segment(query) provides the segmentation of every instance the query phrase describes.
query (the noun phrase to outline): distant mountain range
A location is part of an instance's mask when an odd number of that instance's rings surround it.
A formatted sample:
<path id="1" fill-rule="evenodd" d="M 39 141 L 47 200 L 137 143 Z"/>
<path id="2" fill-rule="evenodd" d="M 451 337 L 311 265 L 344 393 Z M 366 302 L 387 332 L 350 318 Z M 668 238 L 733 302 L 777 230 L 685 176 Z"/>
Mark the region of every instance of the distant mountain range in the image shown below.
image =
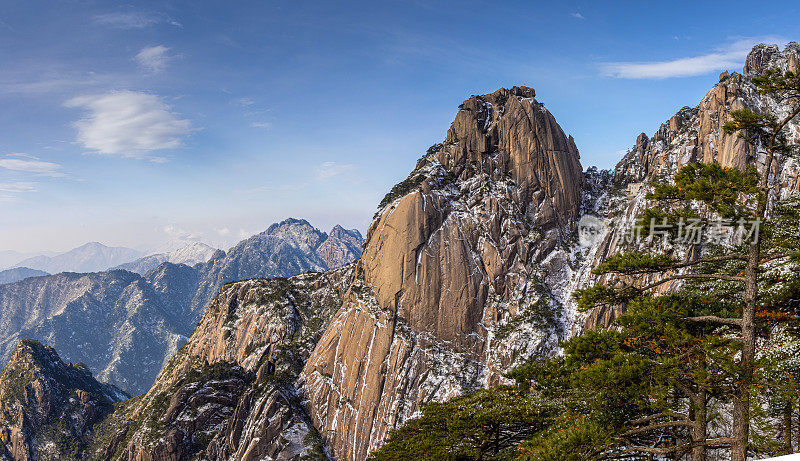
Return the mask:
<path id="1" fill-rule="evenodd" d="M 96 242 L 91 242 L 64 253 L 53 256 L 37 256 L 20 261 L 13 266 L 18 267 L 25 267 L 43 271 L 53 274 L 63 272 L 78 272 L 82 273 L 102 271 L 115 266 L 133 261 L 144 256 L 141 252 L 129 248 L 119 247 L 109 247 Z"/>
<path id="2" fill-rule="evenodd" d="M 0 269 L 6 269 L 12 267 L 21 261 L 37 256 L 43 255 L 46 256 L 53 256 L 58 253 L 52 252 L 26 253 L 10 250 L 4 250 L 0 252 Z"/>
<path id="3" fill-rule="evenodd" d="M 44 276 L 49 275 L 47 272 L 31 269 L 26 267 L 19 267 L 6 270 L 0 272 L 0 285 L 16 282 L 27 278 Z"/>
<path id="4" fill-rule="evenodd" d="M 125 265 L 129 270 L 118 269 L 92 273 L 66 273 L 26 279 L 0 286 L 0 364 L 5 363 L 19 340 L 29 338 L 54 346 L 65 360 L 84 362 L 103 381 L 116 385 L 133 395 L 146 391 L 165 362 L 185 341 L 222 285 L 230 282 L 260 277 L 288 277 L 308 271 L 322 271 L 341 266 L 359 257 L 363 240 L 360 232 L 336 226 L 329 234 L 316 229 L 305 220 L 289 219 L 273 225 L 266 231 L 241 242 L 227 252 L 216 250 L 203 262 L 210 248 L 198 245 L 165 255 L 166 260 L 141 274 L 137 274 L 159 258 L 145 257 Z M 173 258 L 188 262 L 200 261 L 191 266 L 169 262 Z"/>

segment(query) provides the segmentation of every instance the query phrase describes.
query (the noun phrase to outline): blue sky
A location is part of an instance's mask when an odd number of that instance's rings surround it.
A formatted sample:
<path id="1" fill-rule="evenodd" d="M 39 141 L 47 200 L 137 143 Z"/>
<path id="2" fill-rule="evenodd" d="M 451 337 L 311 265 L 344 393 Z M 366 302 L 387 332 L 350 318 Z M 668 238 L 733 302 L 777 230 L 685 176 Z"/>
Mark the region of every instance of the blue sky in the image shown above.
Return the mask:
<path id="1" fill-rule="evenodd" d="M 0 22 L 0 250 L 66 250 L 88 241 L 150 249 L 173 239 L 198 240 L 224 248 L 288 216 L 303 217 L 325 230 L 337 223 L 365 230 L 381 197 L 394 184 L 405 177 L 428 146 L 442 140 L 460 102 L 472 94 L 485 94 L 503 86 L 524 85 L 533 87 L 567 133 L 574 135 L 584 166 L 612 167 L 641 131 L 650 134 L 683 105 L 695 106 L 724 69 L 739 70 L 752 43 L 800 40 L 798 2 L 776 2 L 754 9 L 752 2 L 426 2 L 177 1 L 161 2 L 39 1 L 2 2 Z"/>

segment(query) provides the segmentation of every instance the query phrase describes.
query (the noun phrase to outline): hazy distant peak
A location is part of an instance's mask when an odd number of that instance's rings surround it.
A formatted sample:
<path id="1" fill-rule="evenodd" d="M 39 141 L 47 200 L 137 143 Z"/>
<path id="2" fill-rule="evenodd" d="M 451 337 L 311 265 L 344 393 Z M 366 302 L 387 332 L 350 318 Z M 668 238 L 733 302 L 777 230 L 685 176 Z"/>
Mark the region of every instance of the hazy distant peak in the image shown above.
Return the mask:
<path id="1" fill-rule="evenodd" d="M 15 264 L 15 267 L 26 267 L 51 273 L 70 272 L 97 272 L 132 261 L 143 256 L 139 251 L 123 247 L 109 247 L 98 242 L 90 242 L 71 250 L 51 257 L 47 256 L 39 256 L 26 259 Z"/>

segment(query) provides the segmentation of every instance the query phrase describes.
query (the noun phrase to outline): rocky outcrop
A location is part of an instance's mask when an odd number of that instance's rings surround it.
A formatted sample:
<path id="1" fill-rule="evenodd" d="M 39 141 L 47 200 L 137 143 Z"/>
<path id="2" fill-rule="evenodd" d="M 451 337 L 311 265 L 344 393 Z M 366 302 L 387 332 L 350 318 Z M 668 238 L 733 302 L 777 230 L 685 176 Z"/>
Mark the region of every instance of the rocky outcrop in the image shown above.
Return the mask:
<path id="1" fill-rule="evenodd" d="M 354 229 L 350 230 L 344 229 L 341 225 L 336 225 L 330 232 L 327 237 L 315 250 L 328 268 L 338 268 L 356 259 L 360 256 L 364 242 L 364 239 L 359 231 Z"/>
<path id="2" fill-rule="evenodd" d="M 393 188 L 370 228 L 359 268 L 364 274 L 350 287 L 342 307 L 310 357 L 303 374 L 307 408 L 336 459 L 362 460 L 383 441 L 389 431 L 416 413 L 424 402 L 444 399 L 471 388 L 499 383 L 502 371 L 535 353 L 549 353 L 563 331 L 559 319 L 560 302 L 545 279 L 564 264 L 558 246 L 570 236 L 580 211 L 583 176 L 575 142 L 562 131 L 551 114 L 535 100 L 533 89 L 517 87 L 467 99 L 461 106 L 443 144 L 432 146 L 406 181 Z"/>
<path id="3" fill-rule="evenodd" d="M 190 309 L 200 317 L 220 286 L 233 281 L 262 277 L 288 277 L 308 271 L 323 271 L 339 267 L 358 258 L 363 240 L 357 230 L 339 232 L 336 228 L 329 235 L 313 227 L 305 220 L 291 218 L 270 226 L 266 231 L 242 241 L 226 253 L 219 251 L 206 263 L 197 267 L 201 274 L 197 292 L 190 304 Z"/>
<path id="4" fill-rule="evenodd" d="M 95 442 L 95 457 L 102 459 L 152 460 L 219 459 L 253 460 L 268 459 L 294 459 L 314 453 L 324 456 L 320 438 L 298 399 L 295 382 L 308 356 L 341 302 L 342 287 L 349 286 L 354 272 L 353 266 L 323 274 L 309 273 L 287 279 L 253 280 L 233 283 L 222 287 L 190 339 L 171 360 L 148 393 L 116 413 L 96 432 L 108 434 L 103 440 Z"/>
<path id="5" fill-rule="evenodd" d="M 84 459 L 88 446 L 93 425 L 102 419 L 113 410 L 113 404 L 128 397 L 118 389 L 96 381 L 84 364 L 63 363 L 55 350 L 34 341 L 24 340 L 17 345 L 8 363 L 0 374 L 0 458 L 18 461 L 29 461 L 43 459 Z"/>

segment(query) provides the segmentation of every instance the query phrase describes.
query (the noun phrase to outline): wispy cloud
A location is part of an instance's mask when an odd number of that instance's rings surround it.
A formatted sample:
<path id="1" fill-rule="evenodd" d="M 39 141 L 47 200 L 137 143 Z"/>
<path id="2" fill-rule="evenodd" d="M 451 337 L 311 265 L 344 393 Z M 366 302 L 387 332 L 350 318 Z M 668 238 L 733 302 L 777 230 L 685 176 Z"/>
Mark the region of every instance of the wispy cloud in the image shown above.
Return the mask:
<path id="1" fill-rule="evenodd" d="M 92 17 L 93 22 L 97 24 L 120 29 L 140 29 L 155 25 L 160 23 L 164 23 L 172 25 L 176 27 L 182 27 L 181 23 L 165 16 L 146 12 L 112 12 L 96 15 Z"/>
<path id="2" fill-rule="evenodd" d="M 0 183 L 0 192 L 13 193 L 36 192 L 36 183 L 30 182 L 15 182 L 13 183 Z"/>
<path id="3" fill-rule="evenodd" d="M 158 73 L 164 70 L 167 66 L 167 65 L 174 57 L 169 54 L 170 48 L 162 45 L 156 45 L 158 46 L 144 47 L 139 53 L 135 55 L 134 60 L 144 69 L 152 73 Z"/>
<path id="4" fill-rule="evenodd" d="M 584 20 L 586 18 L 579 12 L 574 12 L 570 14 L 572 15 L 571 16 L 578 19 Z"/>
<path id="5" fill-rule="evenodd" d="M 145 158 L 147 153 L 158 150 L 180 148 L 183 144 L 183 139 L 193 130 L 189 120 L 179 118 L 157 95 L 147 93 L 130 91 L 117 91 L 104 94 L 76 97 L 67 101 L 64 106 L 88 109 L 89 115 L 74 124 L 78 131 L 77 141 L 86 148 L 101 154 L 140 158 Z"/>
<path id="6" fill-rule="evenodd" d="M 785 40 L 773 37 L 758 37 L 741 39 L 706 54 L 663 61 L 647 62 L 614 62 L 602 63 L 600 67 L 603 74 L 610 77 L 633 79 L 656 79 L 697 76 L 717 71 L 738 68 L 742 66 L 747 55 L 754 45 L 761 42 L 779 43 L 784 44 Z"/>
<path id="7" fill-rule="evenodd" d="M 36 157 L 25 154 L 13 154 L 1 159 L 0 160 L 0 168 L 20 172 L 29 173 L 40 176 L 55 177 L 65 177 L 64 173 L 60 171 L 61 167 L 59 164 L 43 161 Z"/>
<path id="8" fill-rule="evenodd" d="M 331 161 L 320 164 L 316 169 L 316 174 L 318 179 L 326 179 L 351 172 L 355 170 L 355 165 L 349 164 L 344 164 Z"/>
<path id="9" fill-rule="evenodd" d="M 234 102 L 241 107 L 247 107 L 251 106 L 255 104 L 254 100 L 250 98 L 243 97 L 238 99 Z"/>
<path id="10" fill-rule="evenodd" d="M 268 122 L 253 122 L 249 125 L 254 128 L 260 128 L 269 130 L 272 126 L 272 124 Z"/>

